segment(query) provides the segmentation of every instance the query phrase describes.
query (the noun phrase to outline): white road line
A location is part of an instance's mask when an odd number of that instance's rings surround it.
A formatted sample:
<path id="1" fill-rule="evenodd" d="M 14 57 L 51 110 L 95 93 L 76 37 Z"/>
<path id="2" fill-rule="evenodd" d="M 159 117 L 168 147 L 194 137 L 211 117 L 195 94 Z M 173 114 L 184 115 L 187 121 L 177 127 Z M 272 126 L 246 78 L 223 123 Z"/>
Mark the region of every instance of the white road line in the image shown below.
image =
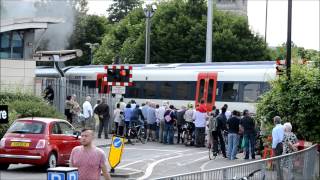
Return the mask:
<path id="1" fill-rule="evenodd" d="M 196 159 L 192 161 L 190 161 L 186 163 L 177 163 L 178 166 L 184 166 L 195 163 L 195 162 L 200 161 L 204 159 L 208 159 L 208 157 L 203 157 Z"/>
<path id="2" fill-rule="evenodd" d="M 124 168 L 133 164 L 139 163 L 145 161 L 143 160 L 140 160 L 136 161 L 126 164 L 120 166 L 117 168 Z"/>
<path id="3" fill-rule="evenodd" d="M 155 166 L 162 162 L 167 160 L 176 158 L 183 157 L 183 155 L 181 154 L 176 156 L 170 157 L 156 161 L 148 165 L 148 166 L 144 175 L 138 178 L 137 180 L 141 180 L 146 179 L 151 175 Z"/>
<path id="4" fill-rule="evenodd" d="M 137 150 L 152 151 L 157 151 L 170 152 L 174 152 L 178 153 L 187 151 L 189 150 L 178 151 L 180 150 L 169 150 L 155 149 L 146 149 L 132 148 L 125 148 L 125 150 Z"/>
<path id="5" fill-rule="evenodd" d="M 205 170 L 205 166 L 206 166 L 212 161 L 208 160 L 210 161 L 206 162 L 200 166 L 200 170 L 203 171 Z"/>

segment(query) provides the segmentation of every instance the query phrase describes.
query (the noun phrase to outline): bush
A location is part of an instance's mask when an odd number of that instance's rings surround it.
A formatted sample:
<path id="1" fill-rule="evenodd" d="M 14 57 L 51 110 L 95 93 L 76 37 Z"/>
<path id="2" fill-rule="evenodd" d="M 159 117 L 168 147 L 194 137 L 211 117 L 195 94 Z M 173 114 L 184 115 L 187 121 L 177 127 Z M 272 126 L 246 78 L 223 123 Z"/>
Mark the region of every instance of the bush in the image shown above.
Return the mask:
<path id="1" fill-rule="evenodd" d="M 58 112 L 55 108 L 49 105 L 39 97 L 28 94 L 24 94 L 19 92 L 17 93 L 0 92 L 0 104 L 4 104 L 8 105 L 9 111 L 9 123 L 0 125 L 0 138 L 2 138 L 5 133 L 15 119 L 19 118 L 28 117 L 45 117 L 60 118 L 64 118 L 64 116 Z"/>
<path id="2" fill-rule="evenodd" d="M 269 123 L 273 123 L 273 117 L 277 115 L 281 117 L 283 122 L 291 122 L 293 127 L 293 131 L 297 134 L 299 138 L 319 143 L 320 141 L 320 126 L 319 122 L 320 118 L 320 72 L 319 68 L 309 67 L 302 65 L 292 65 L 291 81 L 288 81 L 285 75 L 282 76 L 271 82 L 271 90 L 264 94 L 262 98 L 257 105 L 257 117 L 261 120 L 265 120 Z"/>

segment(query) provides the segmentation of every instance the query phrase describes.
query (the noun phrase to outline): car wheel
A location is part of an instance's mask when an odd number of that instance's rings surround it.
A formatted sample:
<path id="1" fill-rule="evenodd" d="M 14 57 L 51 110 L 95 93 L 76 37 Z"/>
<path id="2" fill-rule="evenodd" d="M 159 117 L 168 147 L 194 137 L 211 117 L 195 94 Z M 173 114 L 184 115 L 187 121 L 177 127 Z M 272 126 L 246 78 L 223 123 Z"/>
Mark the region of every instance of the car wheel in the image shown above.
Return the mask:
<path id="1" fill-rule="evenodd" d="M 53 153 L 52 152 L 49 156 L 49 158 L 47 164 L 47 168 L 53 168 L 57 166 L 57 156 Z"/>
<path id="2" fill-rule="evenodd" d="M 7 170 L 10 164 L 0 164 L 0 170 Z"/>

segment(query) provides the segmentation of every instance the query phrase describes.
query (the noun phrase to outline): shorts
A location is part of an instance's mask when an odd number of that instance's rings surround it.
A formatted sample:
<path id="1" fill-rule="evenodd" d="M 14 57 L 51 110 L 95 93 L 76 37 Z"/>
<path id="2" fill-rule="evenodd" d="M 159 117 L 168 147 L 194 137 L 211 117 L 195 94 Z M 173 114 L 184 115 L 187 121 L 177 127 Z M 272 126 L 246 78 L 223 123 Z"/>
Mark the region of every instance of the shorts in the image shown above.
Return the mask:
<path id="1" fill-rule="evenodd" d="M 147 129 L 154 130 L 156 130 L 157 126 L 155 122 L 154 124 L 149 124 L 147 125 Z"/>

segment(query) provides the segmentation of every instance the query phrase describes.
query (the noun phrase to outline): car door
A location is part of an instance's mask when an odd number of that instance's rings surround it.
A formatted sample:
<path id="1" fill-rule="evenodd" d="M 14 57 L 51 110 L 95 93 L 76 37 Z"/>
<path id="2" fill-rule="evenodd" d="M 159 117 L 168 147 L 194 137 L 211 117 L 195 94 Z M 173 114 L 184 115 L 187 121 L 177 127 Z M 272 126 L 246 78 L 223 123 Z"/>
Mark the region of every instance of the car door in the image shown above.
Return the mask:
<path id="1" fill-rule="evenodd" d="M 72 149 L 76 146 L 79 145 L 79 139 L 73 135 L 74 130 L 72 126 L 69 123 L 65 122 L 58 122 L 59 127 L 61 131 L 62 144 L 63 146 L 61 147 L 60 152 L 63 157 L 63 158 L 66 162 L 69 160 Z"/>

